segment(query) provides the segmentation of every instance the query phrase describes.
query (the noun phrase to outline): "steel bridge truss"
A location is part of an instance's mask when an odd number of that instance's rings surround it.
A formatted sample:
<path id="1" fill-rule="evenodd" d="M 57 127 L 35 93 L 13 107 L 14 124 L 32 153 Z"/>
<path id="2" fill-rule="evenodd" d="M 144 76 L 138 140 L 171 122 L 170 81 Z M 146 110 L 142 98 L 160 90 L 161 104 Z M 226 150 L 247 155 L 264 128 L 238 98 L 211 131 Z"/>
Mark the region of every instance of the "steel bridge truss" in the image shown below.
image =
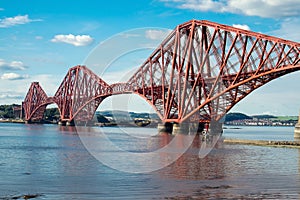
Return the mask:
<path id="1" fill-rule="evenodd" d="M 178 25 L 126 83 L 117 83 L 110 86 L 87 68 L 83 66 L 77 66 L 70 69 L 56 93 L 54 97 L 48 97 L 37 82 L 32 84 L 23 104 L 26 120 L 35 119 L 40 119 L 47 105 L 51 103 L 57 103 L 62 119 L 68 121 L 73 120 L 76 116 L 81 120 L 89 120 L 103 99 L 111 95 L 130 93 L 138 94 L 148 101 L 157 112 L 163 122 L 172 122 L 181 123 L 187 121 L 203 121 L 208 122 L 212 120 L 218 121 L 237 103 L 256 89 L 272 80 L 292 72 L 300 70 L 299 56 L 300 44 L 285 40 L 212 22 L 192 20 L 186 23 Z"/>

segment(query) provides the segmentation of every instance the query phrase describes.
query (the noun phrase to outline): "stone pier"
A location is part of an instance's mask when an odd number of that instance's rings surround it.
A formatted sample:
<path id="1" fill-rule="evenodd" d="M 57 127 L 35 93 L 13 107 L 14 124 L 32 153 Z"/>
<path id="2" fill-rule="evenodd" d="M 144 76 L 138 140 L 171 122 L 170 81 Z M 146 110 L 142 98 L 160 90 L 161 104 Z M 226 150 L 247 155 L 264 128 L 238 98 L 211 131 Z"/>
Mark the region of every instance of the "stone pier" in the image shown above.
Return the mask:
<path id="1" fill-rule="evenodd" d="M 197 134 L 199 132 L 198 128 L 202 126 L 198 123 L 182 123 L 180 124 L 173 124 L 173 129 L 172 134 L 174 135 L 178 134 L 191 135 Z M 202 130 L 199 131 L 202 132 L 203 128 Z"/>
<path id="2" fill-rule="evenodd" d="M 58 125 L 63 126 L 75 126 L 75 124 L 73 120 L 71 121 L 60 121 L 59 120 Z"/>
<path id="3" fill-rule="evenodd" d="M 171 123 L 160 123 L 159 125 L 158 123 L 157 129 L 158 127 L 158 132 L 161 133 L 172 133 L 173 128 L 173 124 Z"/>
<path id="4" fill-rule="evenodd" d="M 295 126 L 294 133 L 294 139 L 300 140 L 300 115 L 299 113 L 298 122 Z"/>
<path id="5" fill-rule="evenodd" d="M 223 133 L 223 123 L 221 123 L 217 121 L 211 121 L 209 125 L 209 131 L 210 135 L 219 135 Z"/>
<path id="6" fill-rule="evenodd" d="M 223 132 L 222 127 L 222 123 L 216 122 L 212 122 L 208 124 L 206 123 L 179 123 L 181 124 L 176 123 L 172 123 L 158 124 L 158 132 L 162 132 L 169 133 L 174 135 L 179 134 L 189 135 L 198 134 L 204 134 L 203 132 L 207 133 L 211 135 L 218 135 Z"/>
<path id="7" fill-rule="evenodd" d="M 66 121 L 58 121 L 58 125 L 62 126 L 66 126 Z"/>
<path id="8" fill-rule="evenodd" d="M 68 121 L 66 122 L 66 126 L 75 126 L 75 124 L 73 120 L 72 121 Z"/>

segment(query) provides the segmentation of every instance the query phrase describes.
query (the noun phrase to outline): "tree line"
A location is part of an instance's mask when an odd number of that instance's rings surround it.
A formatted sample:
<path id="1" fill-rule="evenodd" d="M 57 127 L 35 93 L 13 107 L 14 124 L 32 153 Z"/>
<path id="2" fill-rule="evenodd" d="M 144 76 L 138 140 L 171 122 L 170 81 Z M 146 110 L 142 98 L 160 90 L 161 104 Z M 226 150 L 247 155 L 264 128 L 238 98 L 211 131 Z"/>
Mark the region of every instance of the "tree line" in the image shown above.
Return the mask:
<path id="1" fill-rule="evenodd" d="M 20 107 L 20 105 L 14 104 L 10 105 L 0 105 L 0 118 L 10 119 L 14 119 L 15 118 L 14 111 L 14 107 Z"/>

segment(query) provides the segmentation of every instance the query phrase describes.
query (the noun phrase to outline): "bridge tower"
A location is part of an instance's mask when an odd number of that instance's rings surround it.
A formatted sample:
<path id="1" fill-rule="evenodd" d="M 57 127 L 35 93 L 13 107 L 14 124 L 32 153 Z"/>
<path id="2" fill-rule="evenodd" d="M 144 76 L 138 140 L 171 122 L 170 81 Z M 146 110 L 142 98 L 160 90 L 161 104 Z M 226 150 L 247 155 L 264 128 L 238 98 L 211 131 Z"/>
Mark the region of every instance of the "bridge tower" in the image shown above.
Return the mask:
<path id="1" fill-rule="evenodd" d="M 22 110 L 24 110 L 24 118 L 26 123 L 34 122 L 38 122 L 42 120 L 43 119 L 43 115 L 45 111 L 47 105 L 50 104 L 49 98 L 38 82 L 32 82 L 24 101 L 22 103 Z"/>

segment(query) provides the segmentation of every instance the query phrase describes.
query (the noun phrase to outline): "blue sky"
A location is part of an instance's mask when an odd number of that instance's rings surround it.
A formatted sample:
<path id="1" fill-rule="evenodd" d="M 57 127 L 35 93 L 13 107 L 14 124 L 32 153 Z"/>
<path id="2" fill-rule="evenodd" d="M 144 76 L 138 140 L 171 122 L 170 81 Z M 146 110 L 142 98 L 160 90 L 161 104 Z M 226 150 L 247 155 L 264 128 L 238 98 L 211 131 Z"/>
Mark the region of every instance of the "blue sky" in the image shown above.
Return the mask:
<path id="1" fill-rule="evenodd" d="M 237 26 L 263 33 L 299 42 L 300 20 L 300 0 L 227 0 L 150 0 L 112 1 L 88 0 L 83 1 L 65 0 L 1 0 L 0 6 L 0 104 L 20 103 L 26 94 L 28 87 L 32 81 L 39 81 L 49 96 L 53 95 L 61 82 L 68 69 L 73 66 L 84 63 L 87 57 L 97 46 L 116 34 L 125 33 L 129 30 L 148 27 L 158 27 L 160 31 L 147 32 L 149 41 L 152 40 L 151 47 L 160 43 L 163 37 L 156 37 L 161 33 L 166 33 L 168 29 L 172 29 L 177 25 L 193 19 L 208 20 L 224 24 Z M 259 114 L 263 113 L 281 115 L 298 115 L 300 107 L 300 95 L 298 87 L 300 80 L 300 73 L 294 73 L 270 83 L 254 92 L 236 106 L 232 111 L 244 112 L 248 114 Z M 136 55 L 134 68 L 144 59 L 142 53 Z M 135 59 L 135 55 L 131 53 L 131 58 Z M 130 71 L 130 61 L 127 64 Z M 144 102 L 139 107 L 144 108 Z"/>

